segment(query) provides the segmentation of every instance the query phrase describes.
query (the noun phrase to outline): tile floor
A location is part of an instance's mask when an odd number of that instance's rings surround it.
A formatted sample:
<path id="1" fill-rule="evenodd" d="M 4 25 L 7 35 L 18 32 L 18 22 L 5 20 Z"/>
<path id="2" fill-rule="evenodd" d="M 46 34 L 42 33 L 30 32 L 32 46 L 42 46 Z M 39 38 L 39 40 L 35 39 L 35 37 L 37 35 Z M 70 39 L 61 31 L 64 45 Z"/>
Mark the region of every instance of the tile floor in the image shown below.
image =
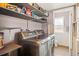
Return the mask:
<path id="1" fill-rule="evenodd" d="M 69 56 L 69 51 L 67 47 L 61 47 L 57 46 L 59 47 L 55 47 L 54 52 L 54 56 Z"/>

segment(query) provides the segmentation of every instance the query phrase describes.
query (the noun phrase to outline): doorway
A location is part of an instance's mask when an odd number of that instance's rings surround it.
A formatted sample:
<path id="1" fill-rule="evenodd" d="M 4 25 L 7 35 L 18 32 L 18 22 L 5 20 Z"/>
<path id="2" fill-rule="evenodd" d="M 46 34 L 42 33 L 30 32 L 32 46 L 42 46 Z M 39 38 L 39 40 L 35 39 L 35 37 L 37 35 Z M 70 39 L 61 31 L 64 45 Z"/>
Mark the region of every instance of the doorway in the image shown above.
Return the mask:
<path id="1" fill-rule="evenodd" d="M 53 11 L 53 15 L 54 29 L 54 33 L 56 37 L 55 38 L 55 48 L 54 55 L 59 56 L 57 55 L 63 56 L 67 56 L 71 55 L 72 43 L 72 18 L 71 14 L 73 14 L 73 7 L 69 7 L 71 8 L 60 9 L 62 10 L 58 9 L 60 10 L 55 10 Z"/>

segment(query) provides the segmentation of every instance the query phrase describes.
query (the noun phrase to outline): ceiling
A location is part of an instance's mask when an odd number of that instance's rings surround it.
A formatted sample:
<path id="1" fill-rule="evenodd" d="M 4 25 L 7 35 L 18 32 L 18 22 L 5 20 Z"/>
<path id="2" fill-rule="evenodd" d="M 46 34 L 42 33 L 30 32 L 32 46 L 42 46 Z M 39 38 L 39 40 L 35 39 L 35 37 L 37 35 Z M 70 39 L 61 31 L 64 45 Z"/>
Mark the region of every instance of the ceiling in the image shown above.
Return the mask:
<path id="1" fill-rule="evenodd" d="M 39 6 L 48 11 L 55 9 L 64 7 L 74 5 L 76 3 L 38 3 Z"/>

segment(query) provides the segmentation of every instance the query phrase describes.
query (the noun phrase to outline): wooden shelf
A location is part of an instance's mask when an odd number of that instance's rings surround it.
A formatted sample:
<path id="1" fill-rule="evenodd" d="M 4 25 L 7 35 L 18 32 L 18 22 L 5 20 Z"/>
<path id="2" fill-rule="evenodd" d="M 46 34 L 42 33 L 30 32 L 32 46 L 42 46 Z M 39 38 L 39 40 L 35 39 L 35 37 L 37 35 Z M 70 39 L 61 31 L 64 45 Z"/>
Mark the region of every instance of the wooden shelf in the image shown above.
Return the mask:
<path id="1" fill-rule="evenodd" d="M 47 15 L 43 14 L 45 13 L 39 10 L 35 7 L 31 5 L 28 3 L 12 3 L 11 4 L 19 6 L 17 7 L 21 7 L 21 8 L 25 6 L 29 6 L 31 9 L 31 11 L 32 9 L 34 13 L 38 16 L 43 17 L 47 17 Z"/>
<path id="2" fill-rule="evenodd" d="M 36 19 L 30 16 L 24 15 L 20 13 L 18 13 L 14 11 L 4 8 L 0 7 L 0 14 L 6 15 L 14 17 L 19 18 L 26 20 L 31 20 L 36 22 L 45 23 L 47 21 L 43 21 L 40 19 Z"/>
<path id="3" fill-rule="evenodd" d="M 3 49 L 0 50 L 0 55 L 5 55 L 3 54 L 11 53 L 13 51 L 18 49 L 22 47 L 22 46 L 19 45 L 15 43 L 10 43 L 6 45 L 5 45 Z"/>

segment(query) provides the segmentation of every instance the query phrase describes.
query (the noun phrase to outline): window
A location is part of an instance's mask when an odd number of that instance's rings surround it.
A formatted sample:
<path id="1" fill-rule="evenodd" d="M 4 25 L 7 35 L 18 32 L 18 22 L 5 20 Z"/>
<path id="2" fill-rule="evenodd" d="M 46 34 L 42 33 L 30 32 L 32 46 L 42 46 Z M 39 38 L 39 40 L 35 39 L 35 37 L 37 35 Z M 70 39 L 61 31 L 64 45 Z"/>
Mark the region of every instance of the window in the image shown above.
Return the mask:
<path id="1" fill-rule="evenodd" d="M 57 17 L 59 18 L 55 18 L 54 23 L 54 32 L 64 32 L 64 17 Z"/>

